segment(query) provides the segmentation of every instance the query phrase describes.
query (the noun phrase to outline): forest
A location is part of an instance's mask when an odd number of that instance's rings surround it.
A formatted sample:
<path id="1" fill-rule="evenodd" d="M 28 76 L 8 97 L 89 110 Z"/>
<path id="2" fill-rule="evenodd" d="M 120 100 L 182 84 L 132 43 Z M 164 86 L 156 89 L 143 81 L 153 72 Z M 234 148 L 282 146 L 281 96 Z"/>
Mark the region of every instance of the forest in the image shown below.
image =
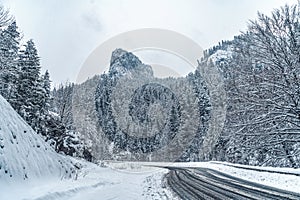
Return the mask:
<path id="1" fill-rule="evenodd" d="M 205 51 L 197 69 L 185 77 L 157 80 L 151 73 L 151 66 L 142 63 L 136 56 L 129 52 L 119 53 L 117 57 L 113 57 L 109 72 L 93 77 L 81 84 L 63 83 L 58 87 L 51 87 L 51 79 L 49 71 L 42 73 L 39 54 L 33 39 L 25 42 L 15 20 L 5 8 L 0 7 L 0 93 L 11 105 L 20 116 L 59 153 L 87 159 L 96 162 L 102 159 L 141 159 L 137 152 L 148 153 L 144 160 L 151 160 L 156 149 L 172 140 L 178 132 L 190 135 L 188 149 L 184 149 L 176 161 L 201 161 L 214 160 L 251 165 L 300 168 L 300 14 L 298 6 L 285 6 L 274 10 L 269 17 L 260 12 L 256 19 L 249 22 L 247 30 L 236 36 L 231 41 L 222 41 L 217 45 Z M 201 68 L 216 66 L 222 76 L 226 93 L 226 115 L 224 125 L 216 140 L 211 143 L 210 151 L 204 149 L 203 141 L 209 128 L 210 113 L 214 108 L 211 103 L 213 98 L 201 74 Z M 138 140 L 125 134 L 125 130 L 132 133 L 139 128 L 133 125 L 137 120 L 140 124 L 151 123 L 151 129 L 147 128 L 152 134 L 162 131 L 150 140 Z M 133 118 L 127 119 L 122 111 L 116 112 L 111 106 L 121 106 L 128 103 L 129 114 Z M 123 94 L 133 93 L 132 100 L 126 97 L 114 98 L 113 89 Z M 135 82 L 127 76 L 135 76 L 135 72 L 139 78 Z M 134 90 L 134 86 L 143 83 L 144 87 Z M 160 123 L 162 119 L 166 119 L 165 123 Z M 189 101 L 192 96 L 194 101 Z"/>

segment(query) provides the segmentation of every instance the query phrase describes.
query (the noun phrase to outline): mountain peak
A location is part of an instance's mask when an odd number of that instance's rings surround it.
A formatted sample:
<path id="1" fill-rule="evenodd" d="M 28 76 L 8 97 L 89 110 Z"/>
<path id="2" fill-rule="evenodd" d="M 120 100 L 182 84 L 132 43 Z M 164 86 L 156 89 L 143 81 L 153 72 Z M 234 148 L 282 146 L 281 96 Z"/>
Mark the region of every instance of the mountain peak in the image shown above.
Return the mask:
<path id="1" fill-rule="evenodd" d="M 111 65 L 119 58 L 123 56 L 128 57 L 129 52 L 120 48 L 115 49 L 112 53 L 111 59 L 111 63 L 110 63 Z"/>
<path id="2" fill-rule="evenodd" d="M 132 53 L 127 51 L 120 48 L 117 49 L 112 52 L 112 54 L 110 64 L 109 73 L 112 75 L 123 75 L 127 73 L 129 71 L 137 69 L 145 70 L 153 74 L 152 68 L 148 65 L 143 64 L 137 56 L 136 56 Z"/>

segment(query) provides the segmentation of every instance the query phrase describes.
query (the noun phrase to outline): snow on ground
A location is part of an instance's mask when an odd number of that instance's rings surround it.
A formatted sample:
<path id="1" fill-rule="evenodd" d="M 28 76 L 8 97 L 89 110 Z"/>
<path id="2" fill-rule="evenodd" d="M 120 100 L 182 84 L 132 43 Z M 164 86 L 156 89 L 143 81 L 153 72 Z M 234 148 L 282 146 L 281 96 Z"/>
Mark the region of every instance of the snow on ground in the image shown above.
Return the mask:
<path id="1" fill-rule="evenodd" d="M 131 200 L 140 199 L 175 199 L 171 191 L 169 191 L 165 182 L 164 175 L 169 171 L 161 167 L 171 166 L 176 167 L 202 167 L 214 169 L 240 178 L 267 185 L 295 192 L 299 192 L 300 184 L 300 169 L 277 168 L 263 167 L 252 167 L 219 162 L 185 163 L 134 162 L 122 162 L 102 161 L 99 165 L 57 154 L 50 146 L 43 142 L 43 139 L 33 131 L 30 127 L 13 109 L 0 95 L 0 190 L 0 200 L 18 200 L 22 199 L 27 200 L 79 200 L 84 199 L 88 200 L 109 199 Z"/>
<path id="2" fill-rule="evenodd" d="M 227 165 L 228 163 L 218 163 L 212 164 L 211 168 L 215 169 L 222 172 L 229 174 L 236 177 L 248 180 L 254 182 L 274 187 L 293 192 L 299 193 L 300 183 L 300 169 L 283 168 L 267 167 L 255 167 L 239 165 Z M 285 174 L 281 174 L 281 172 L 291 173 L 291 175 Z M 244 167 L 250 169 L 236 168 L 238 167 Z M 259 169 L 260 171 L 255 171 Z M 261 170 L 266 170 L 262 172 Z M 275 173 L 270 173 L 272 171 Z"/>
<path id="3" fill-rule="evenodd" d="M 30 182 L 27 184 L 21 185 L 17 185 L 13 187 L 1 187 L 5 193 L 1 192 L 0 195 L 0 199 L 18 199 L 61 200 L 59 199 L 77 200 L 88 199 L 86 200 L 113 199 L 127 200 L 144 199 L 174 199 L 171 192 L 167 190 L 162 180 L 162 176 L 167 173 L 167 169 L 162 169 L 152 168 L 152 170 L 148 167 L 144 168 L 139 164 L 134 165 L 130 163 L 123 163 L 122 167 L 115 166 L 113 167 L 108 166 L 104 167 L 82 161 L 77 161 L 82 165 L 82 169 L 79 172 L 76 180 L 70 180 L 54 181 L 45 179 L 44 183 L 38 182 Z"/>
<path id="4" fill-rule="evenodd" d="M 244 165 L 234 164 L 223 162 L 191 162 L 187 163 L 144 163 L 144 165 L 168 166 L 179 167 L 184 167 L 184 168 L 188 167 L 192 168 L 199 167 L 214 169 L 227 174 L 243 179 L 281 189 L 294 192 L 299 193 L 300 183 L 300 169 L 285 168 L 265 167 L 246 166 Z"/>
<path id="5" fill-rule="evenodd" d="M 22 181 L 26 182 L 29 179 L 39 179 L 40 177 L 57 178 L 57 179 L 64 178 L 71 178 L 75 173 L 75 169 L 70 159 L 58 154 L 47 144 L 43 140 L 40 136 L 36 134 L 30 126 L 19 116 L 5 99 L 0 94 L 0 109 L 1 107 L 0 116 L 0 183 L 14 183 Z"/>
<path id="6" fill-rule="evenodd" d="M 123 162 L 107 161 L 99 163 L 98 165 L 71 158 L 76 165 L 81 167 L 75 179 L 63 179 L 59 181 L 54 179 L 46 179 L 43 181 L 29 181 L 25 183 L 6 186 L 0 183 L 1 191 L 6 191 L 0 193 L 0 199 L 50 200 L 78 200 L 85 199 L 89 200 L 104 199 L 102 200 L 111 199 L 129 200 L 142 199 L 150 200 L 159 199 L 176 199 L 166 185 L 166 180 L 162 178 L 169 170 L 162 168 L 166 166 L 181 167 L 201 167 L 214 169 L 240 178 L 267 185 L 295 192 L 299 192 L 300 184 L 300 176 L 266 172 L 237 168 L 236 166 L 241 167 L 241 165 L 228 166 L 229 163 L 215 162 L 183 163 L 136 162 Z M 283 171 L 289 173 L 300 174 L 299 169 L 284 169 L 256 167 L 249 167 L 261 170 Z"/>
<path id="7" fill-rule="evenodd" d="M 98 199 L 120 199 L 124 200 L 143 199 L 172 199 L 171 193 L 167 191 L 162 180 L 162 176 L 167 173 L 167 169 L 161 169 L 145 167 L 138 164 L 127 163 L 120 165 L 115 165 L 107 163 L 107 167 L 101 167 L 97 165 L 58 154 L 36 133 L 32 129 L 13 109 L 0 95 L 0 194 L 0 200 L 41 199 L 39 200 L 64 199 L 78 200 L 85 199 L 89 200 Z"/>

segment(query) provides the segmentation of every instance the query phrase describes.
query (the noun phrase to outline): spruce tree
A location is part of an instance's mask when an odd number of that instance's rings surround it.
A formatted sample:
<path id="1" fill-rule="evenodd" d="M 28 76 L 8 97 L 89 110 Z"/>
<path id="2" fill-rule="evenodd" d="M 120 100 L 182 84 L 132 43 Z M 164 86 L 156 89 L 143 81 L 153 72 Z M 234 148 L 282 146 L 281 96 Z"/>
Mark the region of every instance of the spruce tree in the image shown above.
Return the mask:
<path id="1" fill-rule="evenodd" d="M 20 83 L 18 85 L 18 97 L 19 101 L 16 107 L 17 112 L 35 129 L 36 129 L 38 122 L 40 113 L 41 103 L 41 98 L 43 95 L 43 90 L 41 89 L 40 72 L 40 63 L 38 55 L 37 50 L 33 41 L 29 40 L 25 46 L 25 50 L 20 52 L 19 59 L 19 64 L 20 70 L 19 79 Z"/>
<path id="2" fill-rule="evenodd" d="M 19 46 L 20 34 L 17 29 L 18 29 L 15 21 L 6 28 L 8 29 L 3 30 L 0 35 L 0 94 L 14 107 L 16 106 L 17 96 L 18 72 L 19 74 L 18 61 L 18 56 Z"/>
<path id="3" fill-rule="evenodd" d="M 51 86 L 50 75 L 48 71 L 48 69 L 43 76 L 41 78 L 41 83 L 42 93 L 41 99 L 42 97 L 41 105 L 40 105 L 42 110 L 41 114 L 45 115 L 47 114 L 50 108 L 51 94 Z"/>

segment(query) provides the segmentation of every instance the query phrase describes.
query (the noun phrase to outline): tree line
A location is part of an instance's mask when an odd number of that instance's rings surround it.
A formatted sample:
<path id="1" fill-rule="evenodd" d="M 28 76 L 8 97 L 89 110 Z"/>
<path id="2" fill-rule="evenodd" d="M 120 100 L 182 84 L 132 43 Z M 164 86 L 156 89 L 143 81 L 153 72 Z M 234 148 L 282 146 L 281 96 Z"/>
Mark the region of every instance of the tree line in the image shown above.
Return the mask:
<path id="1" fill-rule="evenodd" d="M 223 133 L 219 140 L 215 153 L 215 159 L 245 164 L 260 165 L 277 166 L 300 167 L 300 21 L 299 23 L 300 15 L 298 6 L 284 6 L 279 9 L 275 9 L 269 17 L 259 12 L 257 20 L 249 22 L 247 31 L 235 37 L 233 41 L 223 43 L 207 52 L 207 56 L 211 52 L 221 49 L 225 49 L 225 51 L 230 51 L 232 56 L 215 63 L 223 74 L 226 85 L 227 99 L 227 114 L 225 126 Z"/>
<path id="2" fill-rule="evenodd" d="M 250 21 L 246 32 L 242 33 L 231 41 L 223 41 L 216 46 L 206 51 L 199 67 L 211 64 L 211 57 L 217 53 L 225 52 L 227 56 L 217 59 L 214 63 L 223 75 L 227 97 L 227 109 L 225 125 L 212 154 L 206 157 L 210 160 L 218 160 L 244 164 L 270 166 L 300 167 L 300 15 L 298 6 L 284 6 L 279 9 L 275 9 L 269 17 L 259 12 L 257 20 Z M 4 9 L 0 7 L 0 92 L 21 116 L 40 134 L 44 136 L 46 141 L 51 142 L 56 151 L 72 155 L 78 155 L 91 158 L 86 150 L 74 125 L 72 113 L 72 98 L 74 88 L 73 84 L 62 85 L 51 92 L 49 73 L 41 74 L 40 59 L 33 41 L 29 40 L 24 46 L 20 45 L 21 37 L 15 22 Z M 193 151 L 183 155 L 185 161 L 190 160 L 198 161 L 197 154 L 193 160 L 190 155 L 198 153 L 199 141 L 191 144 Z M 201 90 L 202 85 L 197 82 L 195 90 Z M 205 121 L 209 119 L 208 113 L 202 112 L 205 117 Z M 210 102 L 201 102 L 206 105 Z M 193 77 L 189 77 L 192 82 Z"/>
<path id="3" fill-rule="evenodd" d="M 79 133 L 74 130 L 65 119 L 65 108 L 59 107 L 54 107 L 54 105 L 58 105 L 63 97 L 65 102 L 70 97 L 55 95 L 61 92 L 72 89 L 71 85 L 62 86 L 56 91 L 51 91 L 51 86 L 50 75 L 48 71 L 42 74 L 40 60 L 37 49 L 33 40 L 26 41 L 24 45 L 22 45 L 23 40 L 15 20 L 4 7 L 0 7 L 0 93 L 11 105 L 24 120 L 39 134 L 57 151 L 69 155 L 91 158 L 79 137 Z M 60 102 L 62 106 L 68 104 Z"/>

